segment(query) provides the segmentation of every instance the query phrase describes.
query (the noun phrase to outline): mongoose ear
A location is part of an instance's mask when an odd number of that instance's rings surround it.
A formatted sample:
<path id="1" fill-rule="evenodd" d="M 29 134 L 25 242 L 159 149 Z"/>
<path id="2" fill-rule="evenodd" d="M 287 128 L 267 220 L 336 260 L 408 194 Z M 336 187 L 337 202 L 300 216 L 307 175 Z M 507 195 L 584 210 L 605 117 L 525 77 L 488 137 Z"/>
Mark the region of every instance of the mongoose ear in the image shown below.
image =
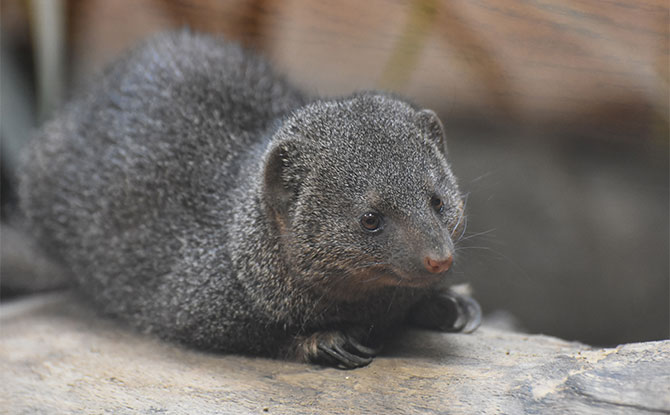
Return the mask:
<path id="1" fill-rule="evenodd" d="M 286 140 L 274 144 L 266 156 L 263 176 L 264 180 L 264 192 L 268 206 L 280 220 L 285 221 L 288 219 L 288 215 L 299 191 L 300 185 L 305 174 L 304 169 L 300 167 L 299 152 L 299 145 L 298 140 Z"/>
<path id="2" fill-rule="evenodd" d="M 447 153 L 446 138 L 443 125 L 436 113 L 429 109 L 424 109 L 417 112 L 418 121 L 421 128 L 425 135 L 425 138 L 434 142 L 446 157 Z"/>

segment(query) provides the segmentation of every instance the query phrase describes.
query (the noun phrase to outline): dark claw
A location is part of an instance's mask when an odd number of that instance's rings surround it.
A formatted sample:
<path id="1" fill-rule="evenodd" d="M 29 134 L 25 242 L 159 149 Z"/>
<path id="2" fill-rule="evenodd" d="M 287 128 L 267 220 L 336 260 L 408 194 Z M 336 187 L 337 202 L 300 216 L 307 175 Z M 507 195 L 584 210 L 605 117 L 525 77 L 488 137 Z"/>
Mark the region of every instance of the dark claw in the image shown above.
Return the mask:
<path id="1" fill-rule="evenodd" d="M 449 332 L 461 332 L 467 322 L 467 317 L 462 306 L 457 297 L 445 295 L 440 297 L 438 301 L 443 301 L 445 306 L 450 310 L 448 314 L 449 318 L 444 320 L 437 328 L 442 331 Z"/>
<path id="2" fill-rule="evenodd" d="M 419 326 L 429 328 L 435 329 L 446 332 L 457 332 L 470 333 L 477 329 L 481 322 L 482 315 L 480 306 L 473 298 L 451 291 L 446 291 L 434 297 L 425 303 L 423 303 L 415 308 L 410 315 L 410 322 Z"/>
<path id="3" fill-rule="evenodd" d="M 482 320 L 482 311 L 480 306 L 478 302 L 471 297 L 467 296 L 460 296 L 459 299 L 462 307 L 465 311 L 465 315 L 467 315 L 466 323 L 462 330 L 463 333 L 471 333 L 475 331 L 480 325 Z"/>
<path id="4" fill-rule="evenodd" d="M 360 343 L 353 337 L 348 337 L 349 344 L 358 351 L 361 356 L 368 357 L 373 357 L 377 355 L 381 350 L 381 346 L 376 348 L 372 348 L 365 346 Z"/>
<path id="5" fill-rule="evenodd" d="M 326 362 L 331 365 L 336 366 L 344 365 L 347 359 L 335 350 L 330 348 L 323 345 L 317 345 L 318 349 L 320 353 L 312 357 L 312 361 L 316 363 L 324 363 Z"/>
<path id="6" fill-rule="evenodd" d="M 361 344 L 358 337 L 363 337 L 362 331 L 351 330 L 347 333 L 335 331 L 318 332 L 307 338 L 301 345 L 303 360 L 315 363 L 327 365 L 345 369 L 352 369 L 368 365 L 379 350 Z"/>
<path id="7" fill-rule="evenodd" d="M 352 369 L 368 365 L 372 361 L 372 357 L 364 357 L 355 355 L 345 350 L 338 344 L 334 344 L 331 348 L 325 346 L 319 345 L 319 349 L 329 355 L 337 361 L 337 366 L 347 369 Z"/>

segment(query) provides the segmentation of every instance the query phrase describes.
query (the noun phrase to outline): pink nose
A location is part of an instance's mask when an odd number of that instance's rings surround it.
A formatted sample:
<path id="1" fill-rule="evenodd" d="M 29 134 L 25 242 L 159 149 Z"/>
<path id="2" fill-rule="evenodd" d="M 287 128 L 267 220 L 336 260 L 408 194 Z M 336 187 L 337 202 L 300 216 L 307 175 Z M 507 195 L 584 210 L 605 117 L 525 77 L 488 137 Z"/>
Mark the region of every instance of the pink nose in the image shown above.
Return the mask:
<path id="1" fill-rule="evenodd" d="M 447 271 L 451 266 L 453 262 L 453 257 L 451 254 L 447 259 L 443 260 L 434 260 L 428 256 L 424 260 L 424 264 L 427 270 L 432 273 L 439 273 Z"/>

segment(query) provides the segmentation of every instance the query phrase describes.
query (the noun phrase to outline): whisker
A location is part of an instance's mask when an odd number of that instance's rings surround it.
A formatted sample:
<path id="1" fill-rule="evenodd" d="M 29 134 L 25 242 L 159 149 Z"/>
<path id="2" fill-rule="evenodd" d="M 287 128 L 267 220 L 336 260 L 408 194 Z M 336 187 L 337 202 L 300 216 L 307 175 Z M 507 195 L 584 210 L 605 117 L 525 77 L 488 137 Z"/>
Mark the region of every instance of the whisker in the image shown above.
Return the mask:
<path id="1" fill-rule="evenodd" d="M 470 180 L 470 183 L 475 183 L 493 174 L 493 171 L 489 171 L 475 178 Z"/>
<path id="2" fill-rule="evenodd" d="M 463 241 L 468 240 L 472 238 L 481 236 L 489 234 L 497 230 L 497 228 L 493 228 L 486 231 L 476 233 L 468 235 L 469 236 L 459 238 L 458 241 Z"/>
<path id="3" fill-rule="evenodd" d="M 467 222 L 467 218 L 465 214 L 469 197 L 469 193 L 465 193 L 467 194 L 462 195 L 463 203 L 463 207 L 461 211 L 457 222 L 450 234 L 450 238 L 454 239 L 453 238 L 454 234 L 459 227 L 464 217 Z M 461 236 L 462 238 L 462 233 Z"/>
<path id="4" fill-rule="evenodd" d="M 387 310 L 387 313 L 390 312 L 391 308 L 397 292 L 402 282 L 402 279 L 399 279 L 396 285 L 390 300 L 389 303 Z"/>
<path id="5" fill-rule="evenodd" d="M 462 240 L 463 236 L 464 236 L 467 229 L 468 221 L 467 217 L 466 215 L 464 219 L 463 229 L 456 242 L 458 242 Z"/>
<path id="6" fill-rule="evenodd" d="M 528 274 L 518 263 L 508 256 L 492 248 L 484 246 L 460 246 L 456 248 L 456 252 L 470 250 L 477 250 L 490 252 L 494 254 L 497 258 L 502 259 L 506 261 L 519 271 L 526 279 L 530 280 L 530 276 Z"/>

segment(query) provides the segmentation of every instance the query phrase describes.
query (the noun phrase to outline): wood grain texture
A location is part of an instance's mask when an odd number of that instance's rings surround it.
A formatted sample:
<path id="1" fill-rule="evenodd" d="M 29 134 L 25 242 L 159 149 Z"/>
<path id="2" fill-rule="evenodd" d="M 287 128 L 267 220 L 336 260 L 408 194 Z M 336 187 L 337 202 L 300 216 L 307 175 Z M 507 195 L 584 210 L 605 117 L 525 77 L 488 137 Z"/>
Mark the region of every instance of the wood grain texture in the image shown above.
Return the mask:
<path id="1" fill-rule="evenodd" d="M 112 322 L 96 318 L 69 297 L 52 296 L 20 301 L 0 307 L 3 332 L 0 342 L 0 407 L 9 414 L 27 413 L 204 414 L 382 414 L 565 413 L 598 414 L 670 413 L 670 341 L 630 344 L 611 349 L 596 349 L 546 336 L 532 336 L 485 328 L 471 335 L 409 331 L 367 367 L 350 372 L 266 359 L 208 354 L 173 346 L 120 328 Z"/>
<path id="2" fill-rule="evenodd" d="M 604 128 L 608 132 L 630 139 L 667 132 L 668 109 L 669 15 L 667 2 L 660 0 L 619 1 L 553 0 L 417 0 L 410 2 L 387 0 L 319 2 L 304 0 L 240 0 L 221 2 L 209 0 L 71 1 L 71 15 L 74 67 L 80 75 L 98 66 L 138 39 L 157 30 L 186 25 L 200 31 L 221 33 L 266 52 L 300 87 L 323 94 L 343 94 L 354 90 L 387 86 L 445 114 L 447 118 L 470 117 L 481 121 L 489 118 L 530 125 L 546 123 L 569 130 L 574 124 Z"/>

